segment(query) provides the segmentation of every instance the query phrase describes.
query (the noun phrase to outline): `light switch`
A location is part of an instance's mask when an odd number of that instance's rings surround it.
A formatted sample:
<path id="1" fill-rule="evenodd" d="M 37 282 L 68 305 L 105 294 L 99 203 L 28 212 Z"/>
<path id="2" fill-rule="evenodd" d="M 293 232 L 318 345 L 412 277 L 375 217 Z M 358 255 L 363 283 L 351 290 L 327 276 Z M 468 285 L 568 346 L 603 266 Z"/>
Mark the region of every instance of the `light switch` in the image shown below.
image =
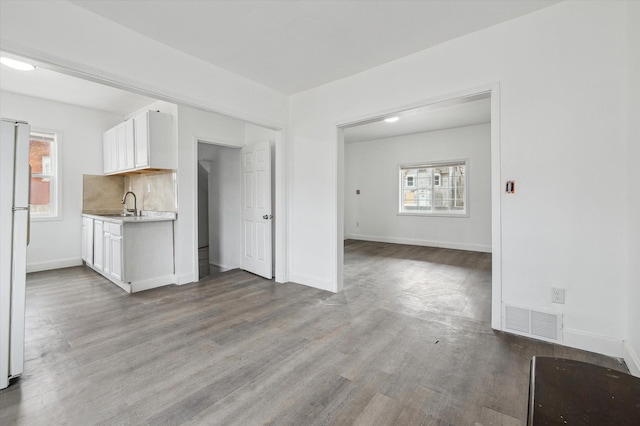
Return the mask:
<path id="1" fill-rule="evenodd" d="M 515 192 L 515 181 L 507 181 L 506 184 L 506 193 L 514 194 Z"/>
<path id="2" fill-rule="evenodd" d="M 360 195 L 360 191 L 358 188 L 356 191 L 356 195 Z"/>

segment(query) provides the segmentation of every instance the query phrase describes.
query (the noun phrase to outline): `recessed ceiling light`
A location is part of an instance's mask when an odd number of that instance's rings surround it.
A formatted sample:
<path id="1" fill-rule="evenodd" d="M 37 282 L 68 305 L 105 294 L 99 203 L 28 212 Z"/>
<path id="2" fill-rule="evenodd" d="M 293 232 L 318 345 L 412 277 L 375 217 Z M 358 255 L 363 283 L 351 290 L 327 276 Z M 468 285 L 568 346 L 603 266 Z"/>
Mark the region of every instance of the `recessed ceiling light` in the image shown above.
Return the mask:
<path id="1" fill-rule="evenodd" d="M 389 123 L 393 123 L 398 121 L 399 119 L 399 117 L 397 116 L 392 116 L 394 117 L 389 117 L 384 119 L 385 122 Z"/>
<path id="2" fill-rule="evenodd" d="M 35 66 L 34 66 L 30 64 L 9 58 L 5 57 L 1 57 L 0 59 L 0 63 L 1 63 L 9 67 L 17 70 L 26 71 L 30 71 L 35 69 Z"/>

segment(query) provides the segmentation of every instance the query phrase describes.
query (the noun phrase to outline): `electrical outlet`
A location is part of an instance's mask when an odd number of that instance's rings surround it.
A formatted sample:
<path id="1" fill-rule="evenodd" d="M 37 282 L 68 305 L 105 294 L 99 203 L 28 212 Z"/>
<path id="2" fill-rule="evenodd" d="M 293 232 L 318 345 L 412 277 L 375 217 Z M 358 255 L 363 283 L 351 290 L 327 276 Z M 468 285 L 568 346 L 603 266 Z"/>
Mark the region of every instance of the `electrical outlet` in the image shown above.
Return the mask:
<path id="1" fill-rule="evenodd" d="M 552 303 L 564 304 L 565 302 L 565 289 L 559 288 L 552 288 Z"/>

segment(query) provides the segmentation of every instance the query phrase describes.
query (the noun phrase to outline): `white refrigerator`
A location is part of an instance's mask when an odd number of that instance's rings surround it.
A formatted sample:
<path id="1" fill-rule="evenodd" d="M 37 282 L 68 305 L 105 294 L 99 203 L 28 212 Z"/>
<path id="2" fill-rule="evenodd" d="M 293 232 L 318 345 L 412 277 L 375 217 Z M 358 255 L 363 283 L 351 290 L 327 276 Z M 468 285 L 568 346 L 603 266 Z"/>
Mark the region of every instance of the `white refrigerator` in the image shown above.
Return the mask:
<path id="1" fill-rule="evenodd" d="M 9 379 L 22 375 L 24 363 L 26 259 L 26 249 L 29 237 L 29 199 L 30 177 L 29 159 L 30 129 L 28 123 L 2 118 L 1 123 L 0 152 L 0 390 L 9 386 Z"/>

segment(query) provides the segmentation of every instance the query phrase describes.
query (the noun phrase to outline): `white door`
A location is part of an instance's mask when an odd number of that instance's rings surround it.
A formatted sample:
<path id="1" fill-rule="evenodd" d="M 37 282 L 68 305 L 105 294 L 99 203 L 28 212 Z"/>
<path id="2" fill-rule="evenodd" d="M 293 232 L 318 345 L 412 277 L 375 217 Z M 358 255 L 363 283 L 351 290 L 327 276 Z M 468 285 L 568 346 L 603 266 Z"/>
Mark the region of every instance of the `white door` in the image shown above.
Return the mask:
<path id="1" fill-rule="evenodd" d="M 242 269 L 264 277 L 270 279 L 272 278 L 272 221 L 271 198 L 271 149 L 269 141 L 242 148 L 241 154 L 242 214 Z"/>

